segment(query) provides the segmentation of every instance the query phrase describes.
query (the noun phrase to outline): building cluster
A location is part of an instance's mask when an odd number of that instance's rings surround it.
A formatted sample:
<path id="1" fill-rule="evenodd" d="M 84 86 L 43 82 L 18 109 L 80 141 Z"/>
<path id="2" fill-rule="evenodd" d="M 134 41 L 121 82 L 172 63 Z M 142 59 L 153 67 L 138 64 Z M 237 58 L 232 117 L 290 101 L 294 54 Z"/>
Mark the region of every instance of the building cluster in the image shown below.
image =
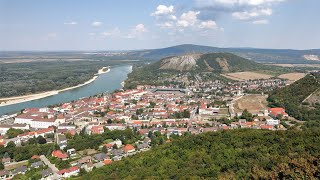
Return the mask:
<path id="1" fill-rule="evenodd" d="M 271 108 L 265 113 L 261 117 L 257 116 L 251 122 L 244 119 L 235 120 L 230 123 L 224 123 L 221 119 L 231 120 L 227 102 L 231 100 L 236 96 L 241 96 L 243 93 L 243 87 L 249 87 L 254 84 L 254 80 L 249 84 L 223 84 L 219 81 L 215 81 L 208 84 L 200 83 L 196 86 L 190 86 L 190 89 L 174 88 L 170 86 L 166 87 L 159 87 L 144 85 L 132 90 L 120 91 L 110 94 L 104 94 L 93 97 L 83 98 L 72 102 L 66 103 L 50 108 L 29 108 L 16 115 L 12 124 L 0 124 L 0 144 L 7 146 L 11 141 L 18 146 L 23 146 L 29 139 L 34 138 L 42 137 L 46 139 L 46 143 L 55 143 L 59 146 L 59 150 L 52 151 L 50 157 L 43 157 L 32 166 L 20 166 L 11 171 L 6 170 L 0 171 L 0 176 L 11 178 L 15 175 L 45 165 L 47 168 L 42 169 L 42 179 L 62 179 L 77 175 L 83 169 L 90 172 L 94 167 L 98 168 L 102 166 L 111 164 L 114 161 L 118 161 L 125 157 L 150 149 L 151 145 L 151 141 L 148 137 L 150 132 L 154 133 L 157 132 L 169 139 L 174 135 L 182 135 L 186 133 L 197 134 L 205 132 L 239 128 L 269 129 L 271 130 L 280 129 L 284 129 L 277 118 L 280 114 L 283 118 L 288 116 L 283 108 Z M 76 134 L 84 133 L 89 135 L 102 134 L 107 130 L 124 130 L 130 128 L 145 138 L 132 144 L 125 144 L 120 140 L 116 139 L 110 142 L 100 145 L 99 151 L 89 154 L 80 154 L 73 148 L 68 146 L 67 134 L 73 136 Z M 62 169 L 58 169 L 46 158 L 53 158 L 70 162 L 70 168 Z M 20 129 L 25 131 L 16 137 L 10 139 L 6 138 L 6 134 L 11 128 L 16 129 Z M 11 164 L 13 160 L 4 158 L 1 162 L 7 166 Z M 199 92 L 209 95 L 205 97 L 195 95 Z M 266 84 L 268 81 L 260 81 Z M 107 153 L 101 150 L 106 149 Z M 223 103 L 215 103 L 218 101 Z"/>

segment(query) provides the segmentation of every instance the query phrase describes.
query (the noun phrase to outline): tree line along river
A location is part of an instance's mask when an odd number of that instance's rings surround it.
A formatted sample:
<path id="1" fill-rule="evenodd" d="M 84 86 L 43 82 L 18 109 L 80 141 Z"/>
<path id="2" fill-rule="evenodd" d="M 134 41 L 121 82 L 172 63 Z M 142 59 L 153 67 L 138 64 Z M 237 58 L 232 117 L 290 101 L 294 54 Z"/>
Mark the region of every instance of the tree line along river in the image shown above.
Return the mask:
<path id="1" fill-rule="evenodd" d="M 132 70 L 132 65 L 122 65 L 118 66 L 111 67 L 110 72 L 99 75 L 96 80 L 87 85 L 83 86 L 70 90 L 62 92 L 58 94 L 40 99 L 19 103 L 0 107 L 0 115 L 8 114 L 18 112 L 22 109 L 29 108 L 38 107 L 36 108 L 57 104 L 68 102 L 81 98 L 91 96 L 105 92 L 111 92 L 117 89 L 122 88 L 121 82 L 126 81 L 127 76 Z"/>

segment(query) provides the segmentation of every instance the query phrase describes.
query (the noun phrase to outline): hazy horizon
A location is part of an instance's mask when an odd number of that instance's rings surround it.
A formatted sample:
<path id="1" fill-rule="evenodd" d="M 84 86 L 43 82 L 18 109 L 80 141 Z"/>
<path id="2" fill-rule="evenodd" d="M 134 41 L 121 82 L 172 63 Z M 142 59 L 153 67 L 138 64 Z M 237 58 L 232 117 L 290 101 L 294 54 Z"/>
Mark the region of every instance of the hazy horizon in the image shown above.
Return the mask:
<path id="1" fill-rule="evenodd" d="M 246 47 L 264 49 L 320 49 L 320 38 L 319 33 L 320 23 L 317 18 L 320 14 L 318 10 L 320 1 L 314 0 L 188 0 L 182 2 L 175 0 L 151 1 L 132 1 L 128 0 L 116 1 L 99 1 L 95 0 L 78 2 L 74 0 L 66 1 L 59 0 L 55 1 L 48 1 L 32 0 L 28 1 L 8 0 L 0 0 L 0 51 L 101 51 L 153 49 L 173 46 L 181 44 L 193 44 L 217 47 Z"/>

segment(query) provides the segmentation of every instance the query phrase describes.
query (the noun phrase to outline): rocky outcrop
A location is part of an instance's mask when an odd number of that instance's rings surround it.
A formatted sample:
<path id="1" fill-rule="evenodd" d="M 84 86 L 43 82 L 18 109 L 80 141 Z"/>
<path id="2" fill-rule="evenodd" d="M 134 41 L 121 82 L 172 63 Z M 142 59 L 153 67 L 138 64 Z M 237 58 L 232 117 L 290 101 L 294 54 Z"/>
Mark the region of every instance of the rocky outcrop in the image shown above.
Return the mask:
<path id="1" fill-rule="evenodd" d="M 192 69 L 197 65 L 197 61 L 201 56 L 201 54 L 190 54 L 188 55 L 178 56 L 166 58 L 162 60 L 161 59 L 160 69 L 166 69 L 182 71 L 188 71 Z"/>

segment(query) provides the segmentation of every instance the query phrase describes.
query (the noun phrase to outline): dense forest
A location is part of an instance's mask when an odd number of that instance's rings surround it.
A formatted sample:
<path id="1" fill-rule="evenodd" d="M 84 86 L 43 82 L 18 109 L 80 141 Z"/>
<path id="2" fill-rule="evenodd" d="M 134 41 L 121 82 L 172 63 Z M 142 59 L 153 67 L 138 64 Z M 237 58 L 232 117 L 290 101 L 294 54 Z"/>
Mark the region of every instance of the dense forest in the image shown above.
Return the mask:
<path id="1" fill-rule="evenodd" d="M 309 179 L 320 178 L 320 138 L 320 129 L 319 128 L 305 128 L 302 132 L 301 130 L 291 129 L 287 131 L 276 131 L 243 129 L 204 133 L 196 136 L 190 135 L 182 137 L 160 146 L 158 146 L 149 151 L 135 155 L 101 168 L 97 169 L 90 173 L 77 179 L 174 179 Z"/>
<path id="2" fill-rule="evenodd" d="M 307 120 L 320 120 L 320 103 L 313 103 L 311 104 L 307 102 L 303 102 L 308 96 L 320 88 L 320 73 L 312 73 L 288 86 L 281 88 L 279 88 L 270 93 L 268 100 L 271 107 L 282 107 L 286 108 L 286 112 L 297 119 L 306 121 Z"/>
<path id="3" fill-rule="evenodd" d="M 61 89 L 74 86 L 85 82 L 91 79 L 96 74 L 98 70 L 104 66 L 119 64 L 119 62 L 103 61 L 39 61 L 37 62 L 13 63 L 6 63 L 0 64 L 0 98 L 7 97 L 24 95 L 48 91 L 53 90 Z"/>

